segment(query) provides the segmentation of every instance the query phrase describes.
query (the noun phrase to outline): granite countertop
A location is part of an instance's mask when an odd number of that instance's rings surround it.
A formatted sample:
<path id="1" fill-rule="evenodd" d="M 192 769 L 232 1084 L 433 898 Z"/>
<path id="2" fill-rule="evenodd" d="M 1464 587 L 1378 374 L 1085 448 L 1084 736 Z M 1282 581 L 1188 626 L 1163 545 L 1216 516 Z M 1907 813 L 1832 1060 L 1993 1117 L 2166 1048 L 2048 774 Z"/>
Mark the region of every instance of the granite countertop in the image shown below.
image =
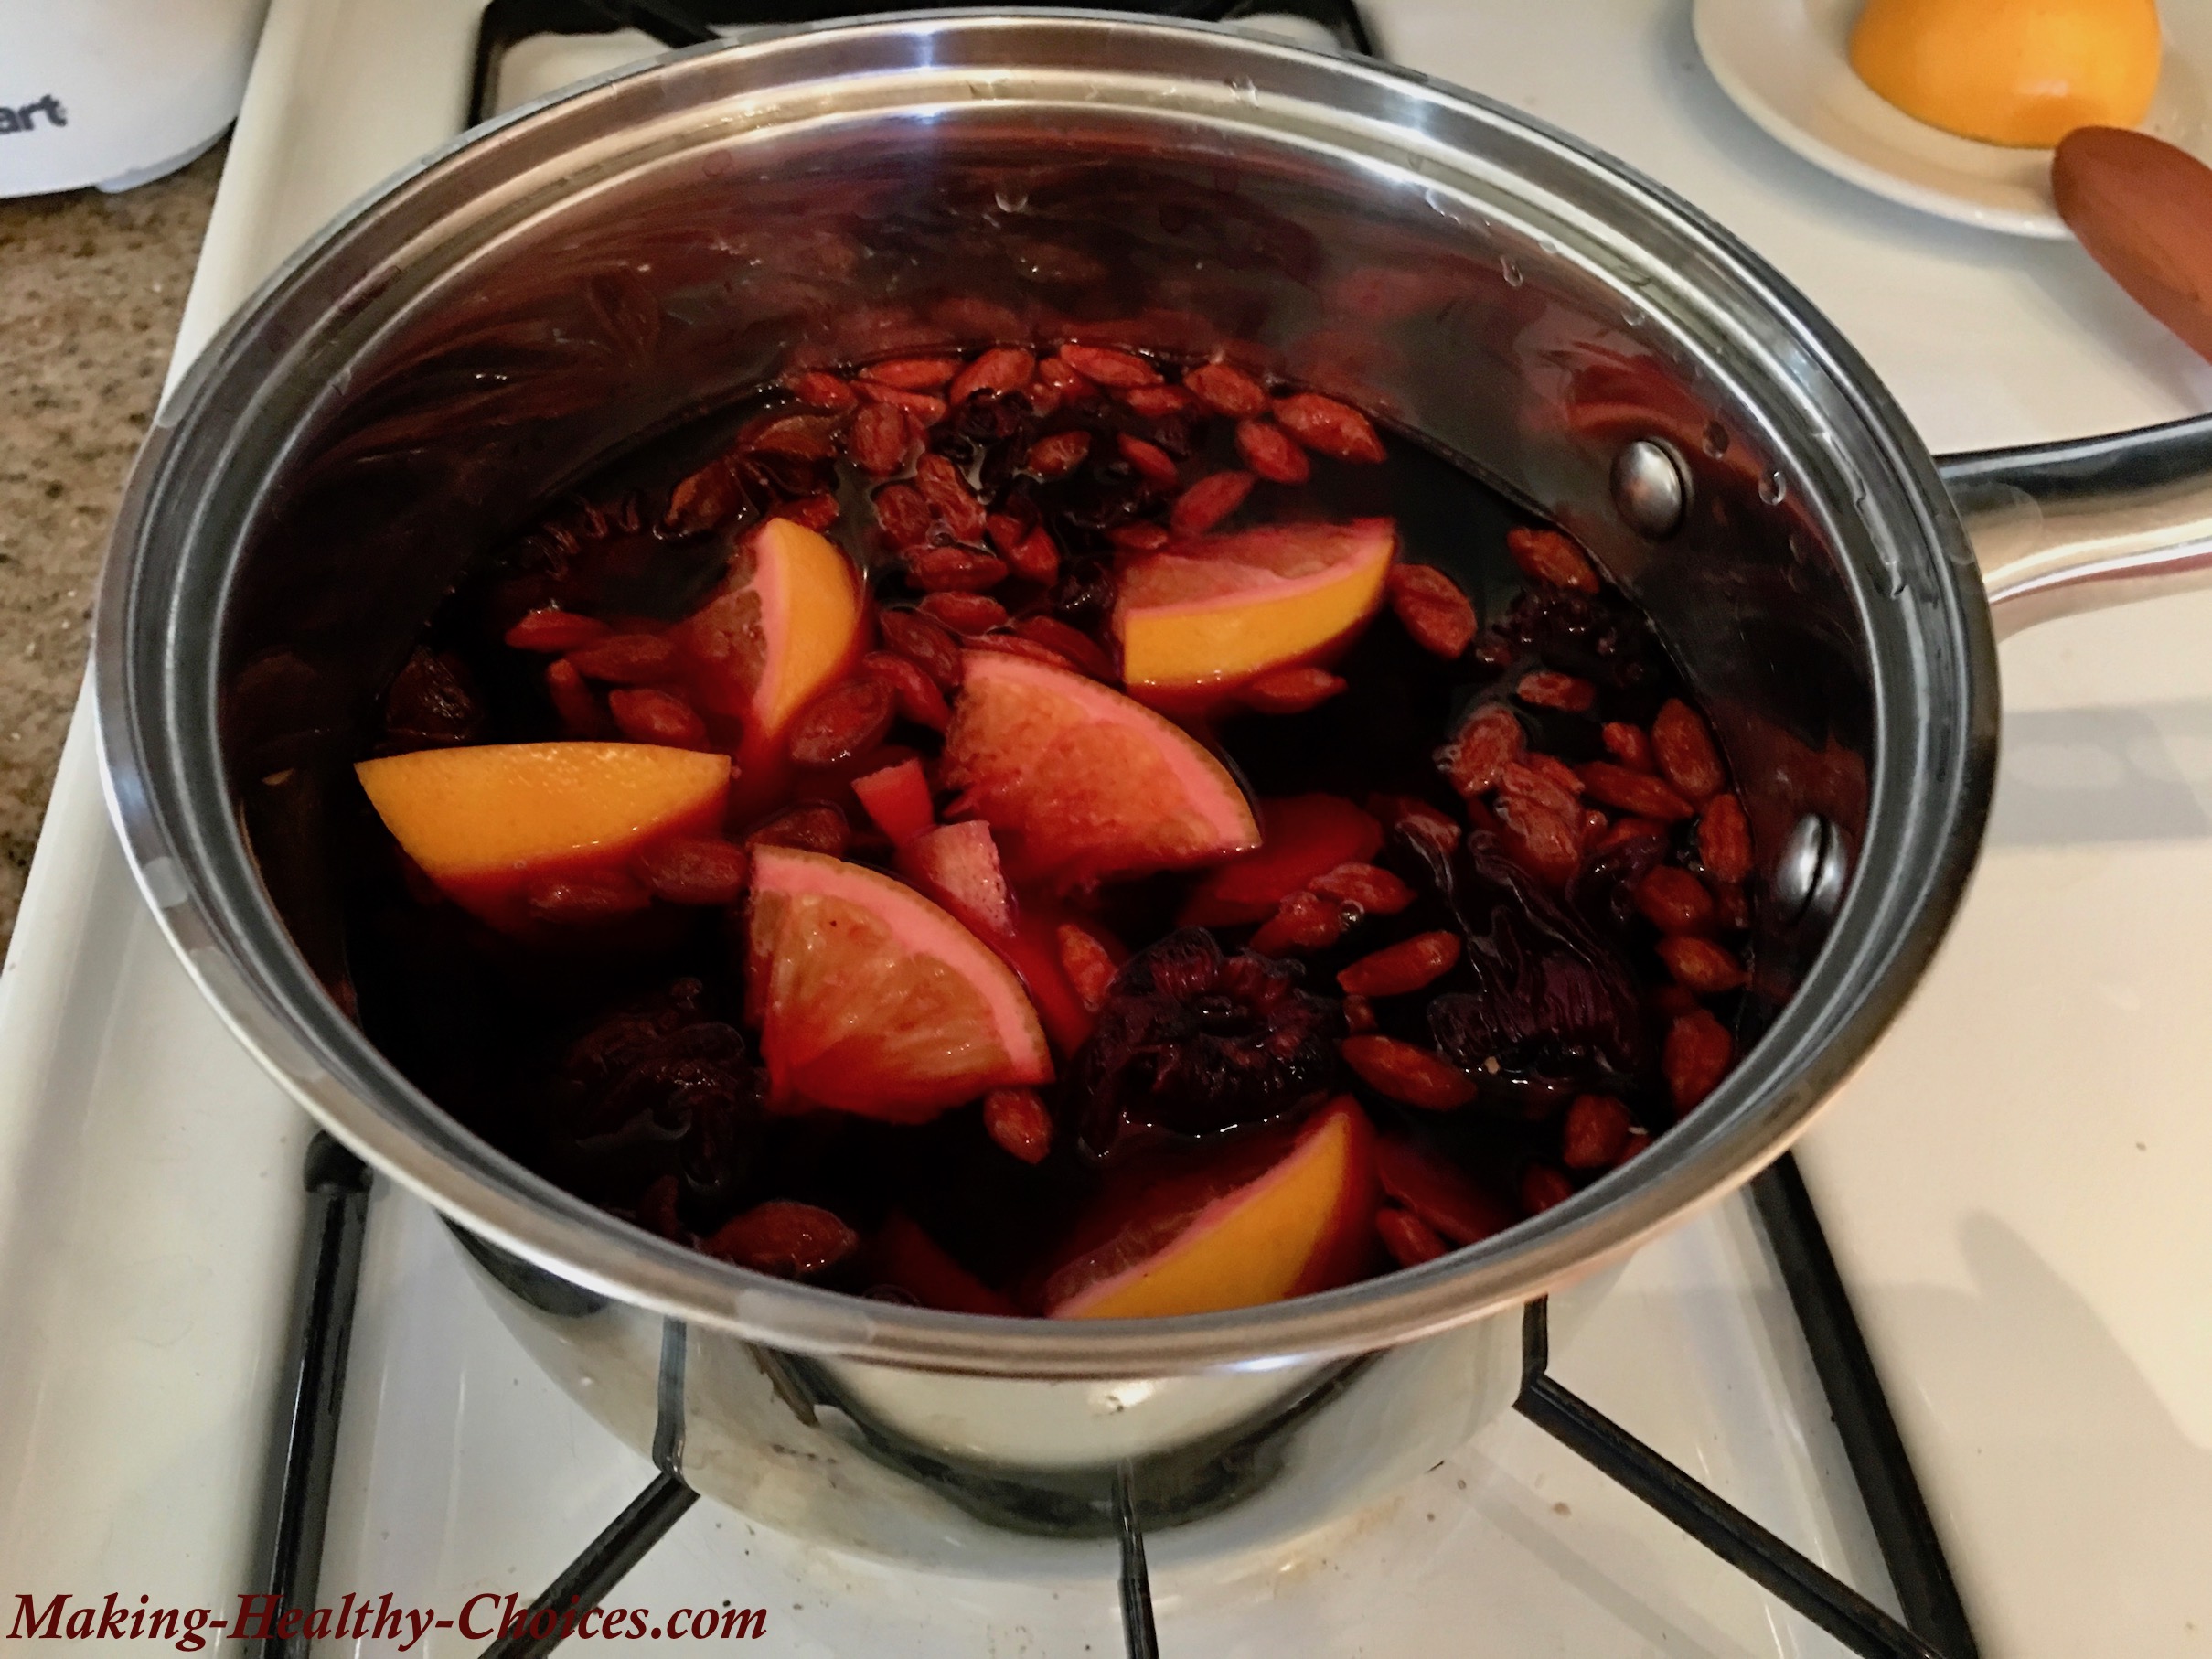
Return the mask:
<path id="1" fill-rule="evenodd" d="M 120 196 L 87 191 L 0 201 L 0 949 L 11 931 L 84 665 L 88 621 L 103 546 L 128 468 L 158 398 L 223 160 L 220 146 L 178 173 Z"/>

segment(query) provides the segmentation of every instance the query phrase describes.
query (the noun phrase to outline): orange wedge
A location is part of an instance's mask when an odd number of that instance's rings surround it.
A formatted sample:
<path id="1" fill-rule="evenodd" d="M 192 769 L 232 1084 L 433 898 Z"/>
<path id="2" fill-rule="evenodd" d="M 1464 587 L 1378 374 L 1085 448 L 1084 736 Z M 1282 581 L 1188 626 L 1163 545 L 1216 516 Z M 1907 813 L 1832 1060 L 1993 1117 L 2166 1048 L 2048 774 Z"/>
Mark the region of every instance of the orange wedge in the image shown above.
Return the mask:
<path id="1" fill-rule="evenodd" d="M 759 1024 L 772 1105 L 784 1109 L 825 1107 L 897 1123 L 919 1123 L 998 1086 L 1050 1082 L 1053 1069 L 1042 1030 L 1021 984 L 998 956 L 946 911 L 899 882 L 855 864 L 796 849 L 758 847 L 753 867 L 747 987 L 748 1013 Z"/>
<path id="2" fill-rule="evenodd" d="M 497 926 L 522 926 L 524 889 L 535 881 L 623 870 L 635 854 L 655 841 L 677 835 L 714 833 L 720 830 L 732 767 L 726 755 L 644 744 L 589 742 L 555 742 L 422 751 L 358 763 L 355 771 L 374 808 L 410 858 L 458 903 Z"/>
<path id="3" fill-rule="evenodd" d="M 739 547 L 721 584 L 703 605 L 669 631 L 686 659 L 688 686 L 696 705 L 711 714 L 743 722 L 738 755 L 747 800 L 766 800 L 778 789 L 787 769 L 782 739 L 793 718 L 817 695 L 847 675 L 866 643 L 865 613 L 859 577 L 847 555 L 819 534 L 788 519 L 762 523 Z"/>
<path id="4" fill-rule="evenodd" d="M 1397 541 L 1394 521 L 1373 518 L 1342 525 L 1295 524 L 1194 539 L 1134 560 L 1121 570 L 1114 626 L 1121 645 L 1124 680 L 1132 694 L 1148 702 L 1178 709 L 1199 705 L 1266 671 L 1324 659 L 1351 639 L 1379 608 Z"/>
<path id="5" fill-rule="evenodd" d="M 1203 865 L 1259 845 L 1260 830 L 1243 791 L 1219 761 L 1187 733 L 1127 696 L 1079 674 L 1001 652 L 967 652 L 965 678 L 945 743 L 940 779 L 963 792 L 952 810 L 979 815 L 1000 833 L 1009 872 L 1017 883 L 1048 880 L 1064 889 L 1096 879 Z"/>
<path id="6" fill-rule="evenodd" d="M 1347 1096 L 1333 1102 L 1301 1129 L 1286 1153 L 1258 1173 L 1179 1216 L 1174 1211 L 1190 1202 L 1191 1180 L 1146 1183 L 1150 1202 L 1130 1208 L 1106 1241 L 1051 1276 L 1044 1295 L 1052 1317 L 1129 1319 L 1192 1314 L 1262 1304 L 1347 1283 L 1362 1267 L 1375 1200 L 1374 1131 L 1357 1104 Z"/>

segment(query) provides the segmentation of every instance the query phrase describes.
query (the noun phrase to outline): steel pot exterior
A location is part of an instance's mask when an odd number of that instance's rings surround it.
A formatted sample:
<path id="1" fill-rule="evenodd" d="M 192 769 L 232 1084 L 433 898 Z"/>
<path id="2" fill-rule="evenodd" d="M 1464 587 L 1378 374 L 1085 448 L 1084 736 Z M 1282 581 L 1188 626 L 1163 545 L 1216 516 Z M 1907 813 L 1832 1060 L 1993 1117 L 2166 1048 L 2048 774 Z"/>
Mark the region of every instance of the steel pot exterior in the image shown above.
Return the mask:
<path id="1" fill-rule="evenodd" d="M 1419 77 L 1202 27 L 1065 15 L 930 14 L 679 55 L 484 129 L 396 180 L 302 252 L 210 346 L 159 416 L 121 514 L 100 611 L 94 668 L 110 802 L 143 887 L 187 966 L 243 1042 L 340 1140 L 442 1210 L 494 1260 L 549 1276 L 626 1333 L 588 1361 L 571 1334 L 531 1340 L 565 1374 L 657 1377 L 660 1334 L 679 1324 L 732 1378 L 751 1365 L 792 1414 L 791 1360 L 832 1379 L 839 1400 L 977 1468 L 1035 1466 L 1041 1436 L 1072 1435 L 1067 1468 L 1265 1430 L 1309 1394 L 1309 1435 L 1357 1398 L 1432 1398 L 1437 1375 L 1489 1411 L 1501 1315 L 1601 1267 L 1777 1156 L 1867 1049 L 1918 980 L 1971 872 L 1994 767 L 1993 637 L 1971 549 L 1929 457 L 1870 372 L 1798 294 L 1693 209 L 1555 132 Z M 1063 247 L 1018 246 L 1040 192 L 1094 227 L 1166 190 L 1220 207 L 1207 290 L 1139 237 L 1095 256 L 1179 305 L 1138 309 L 1134 344 L 1189 348 L 1191 324 L 1242 327 L 1272 367 L 1394 415 L 1580 535 L 1662 624 L 1739 762 L 1774 899 L 1760 924 L 1762 1030 L 1717 1093 L 1631 1165 L 1507 1234 L 1416 1270 L 1290 1303 L 1171 1322 L 997 1322 L 863 1301 L 748 1274 L 636 1231 L 514 1164 L 434 1107 L 346 1016 L 343 927 L 315 866 L 329 779 L 358 749 L 358 715 L 466 554 L 597 453 L 770 370 L 799 316 L 826 317 L 805 348 L 853 355 L 881 248 L 835 231 L 844 212 L 909 252 L 899 281 L 1047 281 Z M 1654 538 L 1616 506 L 1615 463 L 1630 444 L 1652 444 L 1683 472 L 1688 518 Z M 1014 1424 L 1002 1407 L 1008 1382 L 1130 1388 L 1108 1432 Z M 1395 323 L 1417 348 L 1362 362 L 1353 347 L 1413 291 Z M 1640 401 L 1604 401 L 1623 361 L 1645 376 Z M 1369 1436 L 1362 1467 L 1395 1468 L 1390 1447 Z M 999 240 L 963 244 L 967 210 Z"/>

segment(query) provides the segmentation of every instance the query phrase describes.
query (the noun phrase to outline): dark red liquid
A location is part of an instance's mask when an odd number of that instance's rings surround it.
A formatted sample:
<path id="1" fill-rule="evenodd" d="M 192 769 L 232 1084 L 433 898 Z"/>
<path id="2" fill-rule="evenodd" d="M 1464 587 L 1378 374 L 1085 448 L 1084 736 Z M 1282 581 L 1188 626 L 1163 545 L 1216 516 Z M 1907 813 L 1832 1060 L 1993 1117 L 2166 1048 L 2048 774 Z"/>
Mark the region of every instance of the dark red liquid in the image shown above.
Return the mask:
<path id="1" fill-rule="evenodd" d="M 1530 753 L 1554 757 L 1552 795 L 1591 763 L 1613 764 L 1607 724 L 1649 731 L 1683 682 L 1650 624 L 1619 591 L 1529 580 L 1506 544 L 1530 520 L 1469 471 L 1397 433 L 1375 464 L 1311 455 L 1304 484 L 1259 483 L 1224 528 L 1384 516 L 1397 524 L 1401 561 L 1447 571 L 1487 625 L 1455 660 L 1423 647 L 1388 604 L 1331 667 L 1344 689 L 1302 713 L 1226 711 L 1201 730 L 1258 801 L 1323 793 L 1371 808 L 1386 829 L 1416 801 L 1465 831 L 1448 854 L 1397 830 L 1372 861 L 1415 894 L 1395 915 L 1340 913 L 1341 937 L 1278 952 L 1269 983 L 1298 991 L 1258 1005 L 1228 990 L 1196 998 L 1171 1042 L 1245 1044 L 1294 1022 L 1284 1065 L 1224 1078 L 1201 1065 L 1161 1093 L 1162 1056 L 1125 1052 L 1156 965 L 1202 947 L 1175 929 L 1197 873 L 1107 883 L 1068 902 L 1137 952 L 1084 1052 L 1057 1054 L 1051 1152 L 1031 1165 L 991 1139 L 974 1103 L 910 1129 L 839 1112 L 769 1113 L 743 1013 L 744 907 L 663 903 L 518 941 L 443 901 L 361 806 L 351 915 L 362 1022 L 372 1037 L 433 1098 L 525 1165 L 620 1216 L 698 1245 L 764 1200 L 792 1200 L 833 1213 L 864 1242 L 814 1278 L 853 1292 L 882 1289 L 869 1239 L 903 1211 L 973 1276 L 1028 1311 L 1085 1204 L 1134 1164 L 1170 1172 L 1245 1140 L 1266 1145 L 1336 1094 L 1356 1096 L 1386 1143 L 1473 1183 L 1481 1215 L 1460 1234 L 1499 1227 L 1589 1183 L 1666 1129 L 1728 1063 L 1711 1033 L 1734 1029 L 1737 990 L 1685 988 L 1640 895 L 1656 866 L 1683 872 L 1713 904 L 1712 919 L 1680 927 L 1738 963 L 1745 943 L 1745 893 L 1708 867 L 1697 802 L 1657 823 L 1588 797 L 1575 804 L 1566 864 L 1531 853 L 1532 783 L 1463 799 L 1437 753 L 1478 710 L 1510 709 Z M 501 549 L 441 609 L 390 697 L 381 754 L 443 744 L 543 741 L 575 734 L 547 690 L 548 656 L 503 643 L 519 617 L 551 607 L 646 628 L 682 618 L 714 587 L 745 533 L 772 512 L 836 518 L 824 531 L 860 562 L 877 608 L 912 607 L 922 598 L 871 504 L 882 482 L 850 461 L 850 414 L 777 426 L 801 404 L 775 389 L 638 449 Z M 1105 394 L 1042 413 L 1017 393 L 972 397 L 916 437 L 950 461 L 988 510 L 1047 530 L 1060 557 L 1049 582 L 1010 573 L 988 588 L 1013 629 L 1038 616 L 1084 631 L 1111 662 L 1115 570 L 1192 481 L 1241 465 L 1232 421 L 1199 409 L 1144 414 Z M 845 820 L 843 857 L 889 870 L 892 847 L 853 802 L 849 779 L 906 752 L 934 757 L 939 734 L 901 719 L 865 762 L 799 773 L 790 796 L 726 827 L 736 843 L 799 799 L 836 806 Z M 1389 1037 L 1442 1059 L 1468 1080 L 1472 1100 L 1447 1110 L 1407 1104 L 1340 1057 L 1346 1035 Z M 1347 1000 L 1336 976 L 1380 948 L 1432 932 L 1464 941 L 1457 965 L 1414 993 Z M 1404 1215 L 1463 1239 L 1386 1167 L 1373 1269 L 1422 1253 Z M 1041 481 L 1021 466 L 1041 436 L 1090 431 L 1090 455 L 1067 476 Z M 1151 482 L 1115 449 L 1114 433 L 1142 436 L 1178 464 L 1174 487 Z M 1546 707 L 1523 682 L 1542 669 L 1590 689 L 1587 708 Z M 1216 926 L 1214 944 L 1234 958 L 1256 930 Z M 677 487 L 719 466 L 713 495 Z"/>

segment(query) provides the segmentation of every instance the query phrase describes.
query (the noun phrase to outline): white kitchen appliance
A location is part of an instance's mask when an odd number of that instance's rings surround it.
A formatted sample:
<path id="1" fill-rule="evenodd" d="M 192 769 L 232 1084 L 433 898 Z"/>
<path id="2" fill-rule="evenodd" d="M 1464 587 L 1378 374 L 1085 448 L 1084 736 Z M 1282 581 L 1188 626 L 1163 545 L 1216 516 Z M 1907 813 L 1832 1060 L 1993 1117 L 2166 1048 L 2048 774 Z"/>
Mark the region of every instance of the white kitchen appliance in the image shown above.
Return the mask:
<path id="1" fill-rule="evenodd" d="M 0 197 L 19 197 L 93 186 L 115 192 L 152 180 L 188 163 L 218 139 L 237 115 L 268 0 L 0 0 Z"/>

